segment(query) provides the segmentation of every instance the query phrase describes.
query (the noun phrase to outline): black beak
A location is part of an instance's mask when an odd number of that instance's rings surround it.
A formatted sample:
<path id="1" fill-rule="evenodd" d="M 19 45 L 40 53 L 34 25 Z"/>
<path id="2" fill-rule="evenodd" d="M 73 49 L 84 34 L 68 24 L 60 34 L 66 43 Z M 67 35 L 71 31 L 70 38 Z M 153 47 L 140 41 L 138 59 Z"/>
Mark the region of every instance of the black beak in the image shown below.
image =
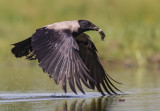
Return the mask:
<path id="1" fill-rule="evenodd" d="M 99 29 L 99 28 L 95 26 L 93 29 L 96 31 L 100 30 Z"/>
<path id="2" fill-rule="evenodd" d="M 104 41 L 105 35 L 104 31 L 101 29 L 97 27 L 94 27 L 94 30 L 99 32 L 100 36 L 101 36 L 101 40 Z"/>

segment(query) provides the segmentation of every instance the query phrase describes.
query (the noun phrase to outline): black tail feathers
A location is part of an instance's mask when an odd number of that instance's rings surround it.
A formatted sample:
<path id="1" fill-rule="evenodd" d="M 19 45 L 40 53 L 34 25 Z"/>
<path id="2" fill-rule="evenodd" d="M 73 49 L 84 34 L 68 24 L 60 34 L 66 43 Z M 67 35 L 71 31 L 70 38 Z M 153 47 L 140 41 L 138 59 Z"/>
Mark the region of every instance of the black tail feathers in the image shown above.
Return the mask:
<path id="1" fill-rule="evenodd" d="M 16 56 L 14 57 L 20 58 L 24 56 L 27 56 L 28 55 L 33 51 L 31 45 L 31 37 L 29 38 L 24 40 L 20 42 L 13 44 L 11 44 L 15 46 L 11 49 L 11 52 Z"/>

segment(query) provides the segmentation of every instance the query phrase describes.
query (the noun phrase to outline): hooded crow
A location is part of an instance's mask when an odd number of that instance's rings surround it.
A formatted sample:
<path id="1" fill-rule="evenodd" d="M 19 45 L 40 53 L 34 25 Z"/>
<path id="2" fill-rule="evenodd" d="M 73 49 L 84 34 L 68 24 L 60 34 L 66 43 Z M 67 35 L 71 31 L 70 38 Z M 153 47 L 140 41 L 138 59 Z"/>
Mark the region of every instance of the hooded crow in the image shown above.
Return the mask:
<path id="1" fill-rule="evenodd" d="M 105 35 L 103 31 L 88 20 L 76 20 L 74 21 L 66 21 L 50 24 L 36 30 L 36 31 L 32 36 L 27 39 L 17 43 L 13 44 L 14 46 L 11 51 L 15 56 L 15 57 L 20 58 L 24 56 L 29 60 L 34 60 L 38 59 L 39 65 L 43 70 L 44 72 L 49 74 L 49 77 L 54 79 L 55 83 L 57 84 L 61 83 L 62 90 L 66 93 L 67 91 L 67 80 L 70 87 L 73 92 L 77 95 L 76 85 L 80 91 L 85 94 L 85 92 L 82 87 L 82 82 L 86 87 L 94 90 L 95 88 L 103 95 L 105 95 L 104 91 L 110 94 L 117 94 L 115 90 L 122 92 L 112 84 L 111 80 L 119 84 L 121 84 L 110 77 L 105 71 L 99 59 L 97 54 L 97 50 L 94 44 L 88 35 L 83 32 L 93 30 L 98 31 L 101 36 L 101 40 L 104 40 Z"/>

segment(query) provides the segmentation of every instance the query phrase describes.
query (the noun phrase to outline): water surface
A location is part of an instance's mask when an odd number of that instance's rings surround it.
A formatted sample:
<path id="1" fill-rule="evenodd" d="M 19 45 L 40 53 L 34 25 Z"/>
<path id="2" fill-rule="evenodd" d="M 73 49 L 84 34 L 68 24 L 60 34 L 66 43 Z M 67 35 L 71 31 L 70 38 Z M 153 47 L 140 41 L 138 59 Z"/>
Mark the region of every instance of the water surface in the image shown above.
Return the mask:
<path id="1" fill-rule="evenodd" d="M 56 86 L 53 81 L 54 80 L 49 79 L 47 74 L 43 74 L 43 72 L 38 67 L 33 65 L 33 67 L 27 67 L 23 68 L 23 65 L 11 66 L 10 70 L 6 70 L 4 66 L 0 71 L 1 75 L 0 82 L 0 111 L 102 111 L 156 111 L 160 111 L 160 72 L 157 70 L 152 70 L 140 68 L 141 69 L 118 69 L 108 70 L 111 76 L 117 80 L 123 83 L 123 85 L 115 85 L 124 92 L 124 94 L 118 95 L 107 95 L 103 97 L 100 93 L 91 90 L 85 89 L 86 96 L 79 92 L 78 95 L 73 94 L 69 89 L 67 94 L 65 94 L 61 91 L 60 86 Z"/>

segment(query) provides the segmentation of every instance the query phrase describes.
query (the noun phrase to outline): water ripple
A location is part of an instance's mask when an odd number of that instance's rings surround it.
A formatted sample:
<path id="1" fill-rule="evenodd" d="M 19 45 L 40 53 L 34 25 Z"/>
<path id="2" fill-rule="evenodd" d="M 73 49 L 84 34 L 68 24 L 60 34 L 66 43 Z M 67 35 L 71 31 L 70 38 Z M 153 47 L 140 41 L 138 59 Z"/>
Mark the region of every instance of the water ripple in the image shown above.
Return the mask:
<path id="1" fill-rule="evenodd" d="M 101 94 L 100 94 L 96 92 L 87 92 L 86 95 L 80 94 L 76 95 L 72 93 L 66 93 L 68 94 L 60 93 L 55 93 L 57 94 L 49 93 L 12 93 L 4 94 L 0 94 L 0 103 L 11 102 L 20 102 L 33 101 L 48 100 L 66 99 L 67 97 L 67 99 L 76 98 L 88 98 L 101 97 Z"/>

